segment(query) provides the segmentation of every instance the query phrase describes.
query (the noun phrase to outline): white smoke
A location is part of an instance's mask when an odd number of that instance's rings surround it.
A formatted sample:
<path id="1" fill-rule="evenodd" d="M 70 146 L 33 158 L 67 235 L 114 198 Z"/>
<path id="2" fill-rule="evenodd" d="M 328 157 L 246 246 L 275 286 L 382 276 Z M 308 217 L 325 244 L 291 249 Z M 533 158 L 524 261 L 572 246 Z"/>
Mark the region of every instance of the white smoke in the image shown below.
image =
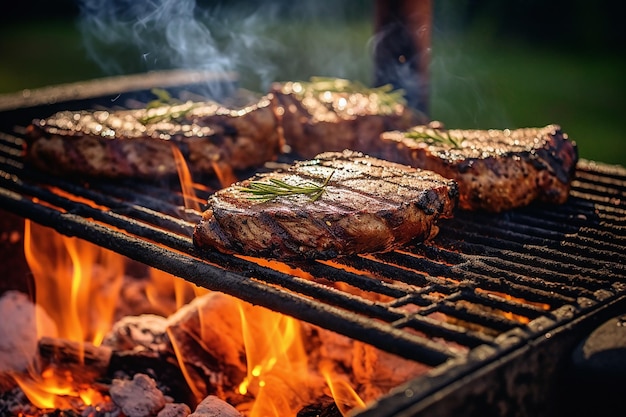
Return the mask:
<path id="1" fill-rule="evenodd" d="M 271 80 L 276 66 L 266 58 L 279 45 L 265 36 L 266 23 L 271 21 L 272 7 L 263 7 L 263 13 L 257 10 L 225 10 L 218 7 L 211 9 L 198 7 L 195 0 L 79 0 L 80 10 L 79 25 L 88 54 L 102 69 L 105 73 L 111 75 L 179 68 L 213 72 L 217 75 L 236 72 L 245 72 L 256 78 L 260 85 L 267 85 Z"/>
<path id="2" fill-rule="evenodd" d="M 315 75 L 344 77 L 369 82 L 371 73 L 371 52 L 366 44 L 372 33 L 371 10 L 360 1 L 346 0 L 321 1 L 317 0 L 228 1 L 190 0 L 78 0 L 80 7 L 79 25 L 88 54 L 107 75 L 125 74 L 167 69 L 186 69 L 208 71 L 217 74 L 236 73 L 243 87 L 261 92 L 266 91 L 272 82 L 290 79 L 305 79 Z"/>

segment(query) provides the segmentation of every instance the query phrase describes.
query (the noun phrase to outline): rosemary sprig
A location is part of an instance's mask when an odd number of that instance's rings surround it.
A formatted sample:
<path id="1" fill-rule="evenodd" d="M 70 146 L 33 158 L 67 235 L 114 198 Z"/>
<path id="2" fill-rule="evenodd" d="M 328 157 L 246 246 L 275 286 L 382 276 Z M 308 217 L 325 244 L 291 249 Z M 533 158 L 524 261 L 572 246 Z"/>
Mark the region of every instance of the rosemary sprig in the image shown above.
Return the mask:
<path id="1" fill-rule="evenodd" d="M 268 182 L 254 181 L 250 182 L 247 187 L 241 187 L 240 191 L 251 194 L 249 199 L 264 202 L 270 201 L 279 196 L 288 196 L 301 194 L 309 196 L 311 201 L 315 201 L 319 199 L 324 192 L 326 186 L 334 173 L 333 171 L 324 181 L 321 185 L 310 182 L 306 182 L 298 185 L 293 185 L 289 184 L 284 181 L 272 178 Z"/>
<path id="2" fill-rule="evenodd" d="M 370 96 L 375 96 L 382 109 L 390 112 L 396 104 L 406 105 L 405 94 L 404 90 L 400 89 L 394 89 L 391 84 L 387 84 L 377 87 L 368 87 L 357 81 L 352 81 L 340 78 L 324 77 L 311 77 L 309 82 L 300 82 L 303 92 L 308 92 L 315 95 L 320 95 L 326 92 L 355 94 L 358 93 Z"/>
<path id="3" fill-rule="evenodd" d="M 434 143 L 451 145 L 454 148 L 460 148 L 463 138 L 455 138 L 451 135 L 449 131 L 435 128 L 424 128 L 426 129 L 415 130 L 410 130 L 404 133 L 404 136 L 411 139 L 420 140 L 425 140 Z"/>
<path id="4" fill-rule="evenodd" d="M 150 91 L 157 97 L 157 98 L 149 102 L 146 107 L 146 110 L 156 109 L 163 107 L 169 107 L 169 109 L 159 112 L 153 110 L 153 114 L 146 113 L 146 115 L 139 120 L 143 125 L 165 121 L 180 121 L 193 109 L 200 104 L 189 101 L 184 103 L 179 100 L 172 98 L 166 90 L 155 88 Z"/>
<path id="5" fill-rule="evenodd" d="M 156 97 L 156 99 L 152 100 L 148 103 L 146 107 L 147 109 L 159 107 L 166 105 L 171 105 L 180 104 L 181 102 L 171 97 L 171 96 L 167 90 L 159 88 L 154 88 L 150 90 Z"/>

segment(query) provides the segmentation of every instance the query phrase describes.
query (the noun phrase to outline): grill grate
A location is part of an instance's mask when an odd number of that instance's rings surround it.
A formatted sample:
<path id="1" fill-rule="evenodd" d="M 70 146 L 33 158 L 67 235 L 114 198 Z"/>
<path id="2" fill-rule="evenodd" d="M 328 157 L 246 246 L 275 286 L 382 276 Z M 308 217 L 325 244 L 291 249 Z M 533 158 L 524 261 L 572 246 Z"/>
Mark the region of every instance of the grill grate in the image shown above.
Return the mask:
<path id="1" fill-rule="evenodd" d="M 467 358 L 488 346 L 491 358 L 524 343 L 553 326 L 567 322 L 605 304 L 623 298 L 626 293 L 626 169 L 581 160 L 568 202 L 560 207 L 539 204 L 497 215 L 463 212 L 440 224 L 440 233 L 432 243 L 411 245 L 390 253 L 346 257 L 334 260 L 285 264 L 195 249 L 190 236 L 200 213 L 183 208 L 183 196 L 176 182 L 152 183 L 92 180 L 87 182 L 51 177 L 23 164 L 21 130 L 11 125 L 0 131 L 0 201 L 3 208 L 63 233 L 81 238 L 200 285 L 275 310 L 434 367 Z M 13 120 L 19 127 L 35 117 L 46 116 L 40 107 L 20 110 L 20 118 Z M 198 198 L 205 199 L 211 191 L 197 187 Z M 551 326 L 537 325 L 549 318 Z"/>

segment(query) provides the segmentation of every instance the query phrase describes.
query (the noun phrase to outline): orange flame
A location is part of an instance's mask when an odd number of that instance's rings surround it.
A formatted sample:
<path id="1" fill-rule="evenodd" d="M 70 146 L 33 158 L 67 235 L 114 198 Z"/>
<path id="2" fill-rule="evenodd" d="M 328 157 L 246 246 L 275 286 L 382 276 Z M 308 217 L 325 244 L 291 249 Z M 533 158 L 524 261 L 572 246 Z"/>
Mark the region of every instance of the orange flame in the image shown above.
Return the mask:
<path id="1" fill-rule="evenodd" d="M 167 316 L 172 314 L 186 304 L 198 296 L 206 293 L 210 290 L 197 286 L 163 271 L 153 268 L 149 268 L 150 281 L 145 286 L 146 297 L 153 307 L 158 309 L 162 315 Z"/>
<path id="2" fill-rule="evenodd" d="M 245 415 L 251 417 L 278 417 L 294 415 L 304 407 L 325 396 L 325 392 L 329 389 L 343 416 L 347 416 L 351 410 L 364 406 L 364 403 L 352 387 L 347 376 L 338 371 L 331 360 L 322 363 L 310 359 L 304 337 L 303 323 L 296 319 L 261 307 L 255 306 L 237 300 L 240 310 L 247 363 L 247 375 L 237 388 L 240 395 L 252 394 L 255 399 Z"/>
<path id="3" fill-rule="evenodd" d="M 26 258 L 35 281 L 35 301 L 56 325 L 58 337 L 83 343 L 87 341 L 99 346 L 112 324 L 124 273 L 124 257 L 82 240 L 61 235 L 52 229 L 38 225 L 26 219 L 25 223 L 24 246 Z M 77 390 L 70 374 L 51 368 L 45 369 L 39 376 L 33 367 L 28 378 L 16 378 L 22 389 L 34 405 L 41 408 L 57 407 L 65 401 L 61 396 L 80 397 L 85 405 L 93 401 L 85 389 Z M 38 336 L 50 335 L 48 329 L 43 327 L 45 318 L 40 314 L 36 314 Z M 80 351 L 78 359 L 83 360 L 84 351 Z"/>
<path id="4" fill-rule="evenodd" d="M 211 165 L 222 187 L 227 187 L 234 183 L 238 181 L 237 177 L 235 175 L 231 166 L 226 164 L 221 164 L 217 162 L 212 162 Z"/>
<path id="5" fill-rule="evenodd" d="M 239 404 L 238 408 L 248 417 L 278 417 L 294 415 L 304 407 L 325 396 L 329 390 L 336 399 L 337 405 L 344 416 L 352 410 L 363 406 L 363 402 L 351 386 L 349 379 L 332 366 L 322 367 L 319 363 L 311 362 L 303 334 L 303 323 L 291 317 L 229 297 L 229 302 L 234 310 L 231 317 L 239 310 L 238 324 L 231 326 L 238 334 L 233 340 L 240 340 L 246 355 L 247 375 L 232 389 L 242 398 L 254 398 L 251 402 Z M 96 345 L 100 344 L 106 332 L 110 329 L 124 272 L 124 257 L 75 238 L 64 237 L 51 229 L 27 221 L 25 229 L 25 253 L 35 279 L 37 303 L 47 312 L 59 328 L 57 336 L 79 342 L 89 341 Z M 40 409 L 61 408 L 74 408 L 79 403 L 86 405 L 102 402 L 103 396 L 92 387 L 83 387 L 69 371 L 51 367 L 37 373 L 34 366 L 28 375 L 16 376 L 16 380 L 31 402 Z M 169 298 L 173 301 L 166 313 L 177 311 L 180 307 L 208 291 L 161 271 L 150 269 L 151 283 L 145 292 L 153 301 L 163 305 L 162 300 Z M 167 330 L 182 370 L 198 400 L 202 399 L 202 387 L 194 385 L 193 376 L 186 370 L 178 339 Z M 279 262 L 246 258 L 270 267 L 280 269 L 297 276 L 307 277 L 307 273 Z M 213 325 L 199 310 L 200 329 Z"/>
<path id="6" fill-rule="evenodd" d="M 256 400 L 249 412 L 249 417 L 260 417 L 293 415 L 304 405 L 301 401 L 307 399 L 302 396 L 308 396 L 307 381 L 309 375 L 307 356 L 300 333 L 300 323 L 292 318 L 263 308 L 250 306 L 246 308 L 240 303 L 240 310 L 245 348 L 248 367 L 247 375 L 238 388 L 240 394 L 252 393 Z"/>
<path id="7" fill-rule="evenodd" d="M 176 166 L 182 190 L 185 208 L 201 211 L 200 204 L 193 188 L 194 182 L 190 171 L 183 155 L 179 148 L 172 142 L 171 148 Z"/>
<path id="8" fill-rule="evenodd" d="M 28 376 L 13 375 L 15 380 L 25 394 L 34 405 L 42 409 L 70 409 L 80 401 L 84 405 L 92 405 L 105 402 L 106 397 L 92 387 L 88 386 L 78 386 L 74 383 L 74 379 L 69 371 L 63 372 L 57 369 L 49 368 L 39 374 L 33 371 L 29 372 Z"/>
<path id="9" fill-rule="evenodd" d="M 124 273 L 124 258 L 117 254 L 82 240 L 61 235 L 52 229 L 38 225 L 26 220 L 24 241 L 26 258 L 35 280 L 36 295 L 35 300 L 57 324 L 59 337 L 76 341 L 90 341 L 95 345 L 99 345 L 107 331 L 111 328 L 116 304 Z"/>
<path id="10" fill-rule="evenodd" d="M 339 410 L 343 416 L 347 416 L 350 412 L 365 408 L 365 403 L 355 391 L 352 387 L 350 383 L 346 378 L 342 378 L 339 374 L 333 371 L 331 362 L 324 362 L 320 368 L 321 371 L 330 389 L 332 395 Z"/>

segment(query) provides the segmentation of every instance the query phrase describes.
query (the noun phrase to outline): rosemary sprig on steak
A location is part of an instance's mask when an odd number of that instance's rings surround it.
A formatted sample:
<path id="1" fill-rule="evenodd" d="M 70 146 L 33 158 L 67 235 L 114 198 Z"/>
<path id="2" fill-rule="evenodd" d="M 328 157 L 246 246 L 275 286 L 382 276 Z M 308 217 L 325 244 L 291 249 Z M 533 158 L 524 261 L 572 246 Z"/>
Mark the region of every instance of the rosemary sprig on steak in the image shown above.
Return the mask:
<path id="1" fill-rule="evenodd" d="M 326 186 L 333 175 L 334 171 L 329 175 L 321 185 L 310 182 L 303 183 L 298 185 L 291 185 L 282 180 L 271 178 L 269 182 L 253 181 L 249 182 L 246 187 L 241 187 L 240 191 L 251 194 L 249 199 L 264 202 L 270 201 L 277 197 L 282 196 L 298 195 L 300 194 L 309 196 L 312 202 L 320 198 L 324 191 Z"/>
<path id="2" fill-rule="evenodd" d="M 185 102 L 172 98 L 170 94 L 165 90 L 155 88 L 150 91 L 158 98 L 149 102 L 146 107 L 146 115 L 140 119 L 140 122 L 145 125 L 147 124 L 168 121 L 180 121 L 193 109 L 199 106 L 201 104 L 189 101 Z"/>
<path id="3" fill-rule="evenodd" d="M 404 97 L 404 90 L 400 89 L 395 90 L 391 84 L 387 84 L 377 87 L 368 87 L 357 81 L 352 81 L 340 78 L 324 77 L 311 77 L 309 82 L 300 82 L 302 89 L 301 93 L 308 93 L 319 96 L 323 99 L 325 93 L 361 94 L 376 99 L 383 113 L 391 113 L 396 104 L 406 105 L 406 101 Z"/>
<path id="4" fill-rule="evenodd" d="M 455 148 L 460 148 L 463 138 L 454 138 L 449 131 L 436 128 L 429 128 L 414 128 L 404 133 L 404 136 L 411 139 L 420 140 L 424 140 L 428 142 L 440 144 L 449 145 Z"/>

